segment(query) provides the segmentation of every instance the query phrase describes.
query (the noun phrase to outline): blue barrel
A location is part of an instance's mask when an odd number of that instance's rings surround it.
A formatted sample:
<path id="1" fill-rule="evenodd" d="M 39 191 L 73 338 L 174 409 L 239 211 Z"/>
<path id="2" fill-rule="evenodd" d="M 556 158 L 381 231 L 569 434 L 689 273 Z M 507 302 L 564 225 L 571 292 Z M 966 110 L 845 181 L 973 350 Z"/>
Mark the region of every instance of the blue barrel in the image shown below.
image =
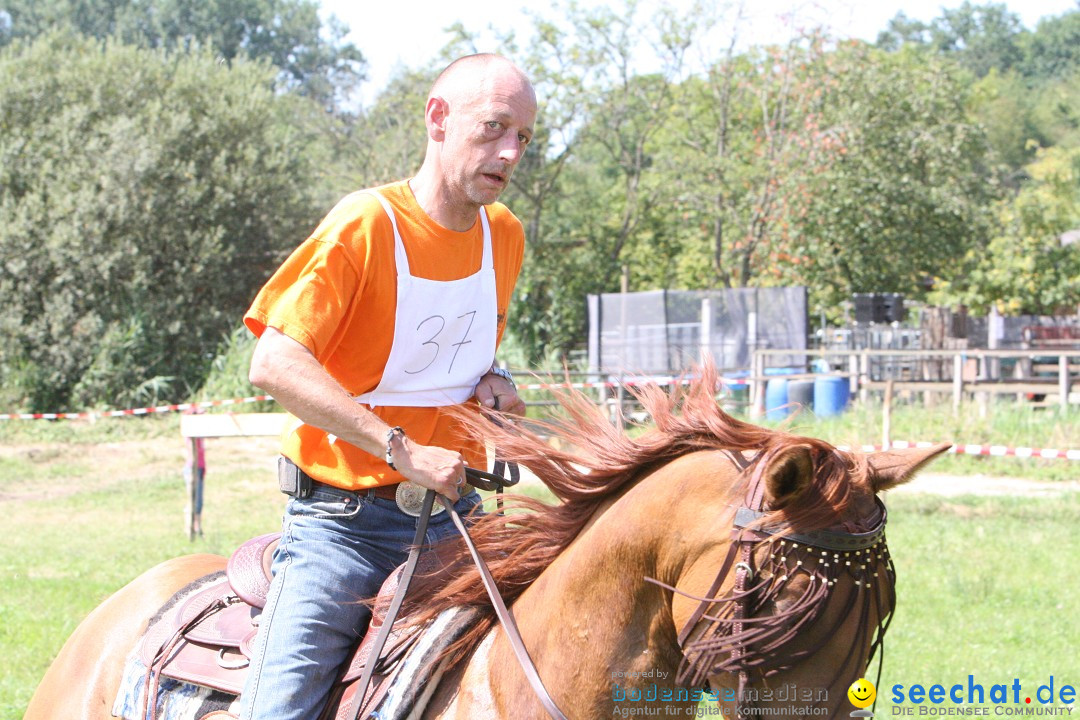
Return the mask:
<path id="1" fill-rule="evenodd" d="M 814 399 L 814 380 L 793 380 L 788 382 L 788 402 L 792 404 L 792 411 L 795 412 L 801 409 L 808 411 L 812 408 Z"/>
<path id="2" fill-rule="evenodd" d="M 788 402 L 788 380 L 781 378 L 773 378 L 767 381 L 765 395 L 765 401 L 766 419 L 775 421 L 784 419 L 790 413 L 790 408 L 786 407 Z"/>
<path id="3" fill-rule="evenodd" d="M 850 394 L 848 378 L 837 376 L 823 375 L 815 379 L 813 391 L 815 414 L 820 417 L 835 416 L 841 414 L 848 403 Z"/>

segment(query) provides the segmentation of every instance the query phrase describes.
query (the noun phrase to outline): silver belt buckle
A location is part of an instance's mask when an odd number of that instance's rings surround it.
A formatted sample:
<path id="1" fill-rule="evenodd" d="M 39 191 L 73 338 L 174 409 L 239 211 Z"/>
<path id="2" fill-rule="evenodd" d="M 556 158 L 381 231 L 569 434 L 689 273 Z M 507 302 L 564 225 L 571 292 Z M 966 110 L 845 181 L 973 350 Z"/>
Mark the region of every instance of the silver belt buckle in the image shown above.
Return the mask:
<path id="1" fill-rule="evenodd" d="M 397 485 L 395 493 L 395 500 L 398 507 L 403 513 L 413 517 L 419 517 L 423 507 L 423 502 L 427 489 L 410 481 L 403 481 Z M 433 516 L 445 511 L 444 506 L 436 500 L 433 506 L 431 514 Z"/>

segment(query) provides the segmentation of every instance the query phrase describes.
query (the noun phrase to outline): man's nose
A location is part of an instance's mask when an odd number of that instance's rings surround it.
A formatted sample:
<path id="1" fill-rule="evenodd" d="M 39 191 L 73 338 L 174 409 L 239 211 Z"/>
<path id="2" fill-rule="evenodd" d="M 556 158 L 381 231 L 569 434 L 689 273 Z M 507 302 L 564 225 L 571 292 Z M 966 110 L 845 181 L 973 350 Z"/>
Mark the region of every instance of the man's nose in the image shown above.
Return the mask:
<path id="1" fill-rule="evenodd" d="M 512 166 L 516 165 L 520 160 L 524 151 L 524 145 L 515 137 L 503 141 L 500 145 L 498 153 L 498 158 Z"/>

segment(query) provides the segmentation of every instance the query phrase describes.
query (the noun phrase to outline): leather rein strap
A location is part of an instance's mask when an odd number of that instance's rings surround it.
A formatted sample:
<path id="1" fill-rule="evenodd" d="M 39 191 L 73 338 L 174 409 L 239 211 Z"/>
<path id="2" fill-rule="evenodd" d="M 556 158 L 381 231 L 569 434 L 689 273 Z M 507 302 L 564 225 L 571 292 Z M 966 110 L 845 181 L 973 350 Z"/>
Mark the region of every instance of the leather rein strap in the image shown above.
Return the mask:
<path id="1" fill-rule="evenodd" d="M 355 719 L 359 720 L 365 704 L 365 697 L 377 664 L 381 657 L 384 646 L 392 630 L 417 565 L 426 534 L 435 498 L 435 491 L 428 489 L 425 494 L 411 548 L 394 596 L 365 663 L 364 670 L 355 696 L 357 705 Z"/>
<path id="2" fill-rule="evenodd" d="M 515 621 L 503 600 L 495 582 L 466 529 L 465 525 L 450 501 L 443 496 L 439 496 L 440 502 L 444 505 L 466 544 L 477 567 L 486 590 L 491 600 L 498 619 L 502 625 L 516 657 L 534 692 L 548 715 L 556 720 L 567 720 L 546 689 L 521 637 Z"/>
<path id="3" fill-rule="evenodd" d="M 376 666 L 396 620 L 417 564 L 435 498 L 444 506 L 462 537 L 478 570 L 499 621 L 502 625 L 516 657 L 526 677 L 548 715 L 556 720 L 567 720 L 546 689 L 522 639 L 513 617 L 503 600 L 496 584 L 470 536 L 453 502 L 429 489 L 425 494 L 410 553 L 392 601 L 368 656 L 356 695 L 357 699 L 356 720 L 360 720 L 365 696 Z M 510 481 L 501 476 L 467 467 L 466 473 L 474 485 L 501 493 L 503 486 L 517 484 L 519 473 L 516 463 L 510 463 Z M 502 469 L 496 464 L 496 472 Z M 501 512 L 501 496 L 498 506 Z"/>

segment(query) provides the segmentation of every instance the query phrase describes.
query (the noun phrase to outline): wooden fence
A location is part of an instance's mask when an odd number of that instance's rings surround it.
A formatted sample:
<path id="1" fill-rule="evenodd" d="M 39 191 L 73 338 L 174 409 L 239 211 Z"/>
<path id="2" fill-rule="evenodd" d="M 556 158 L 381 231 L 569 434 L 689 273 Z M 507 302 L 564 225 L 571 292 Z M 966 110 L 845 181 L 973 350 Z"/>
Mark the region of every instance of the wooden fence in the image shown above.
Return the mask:
<path id="1" fill-rule="evenodd" d="M 954 409 L 970 398 L 980 402 L 993 395 L 1015 395 L 1018 401 L 1057 405 L 1064 409 L 1080 402 L 1080 393 L 1073 390 L 1080 380 L 1080 349 L 999 350 L 979 349 L 906 350 L 886 349 L 863 349 L 859 350 L 799 350 L 811 358 L 820 357 L 832 368 L 833 374 L 848 377 L 852 396 L 865 401 L 871 394 L 891 388 L 896 393 L 921 393 L 931 403 L 934 396 L 951 396 Z M 777 376 L 795 380 L 815 377 L 808 374 L 775 375 L 776 370 L 770 361 L 779 356 L 790 356 L 792 349 L 760 349 L 754 351 L 749 379 L 751 404 L 755 412 L 764 411 L 766 383 Z"/>

